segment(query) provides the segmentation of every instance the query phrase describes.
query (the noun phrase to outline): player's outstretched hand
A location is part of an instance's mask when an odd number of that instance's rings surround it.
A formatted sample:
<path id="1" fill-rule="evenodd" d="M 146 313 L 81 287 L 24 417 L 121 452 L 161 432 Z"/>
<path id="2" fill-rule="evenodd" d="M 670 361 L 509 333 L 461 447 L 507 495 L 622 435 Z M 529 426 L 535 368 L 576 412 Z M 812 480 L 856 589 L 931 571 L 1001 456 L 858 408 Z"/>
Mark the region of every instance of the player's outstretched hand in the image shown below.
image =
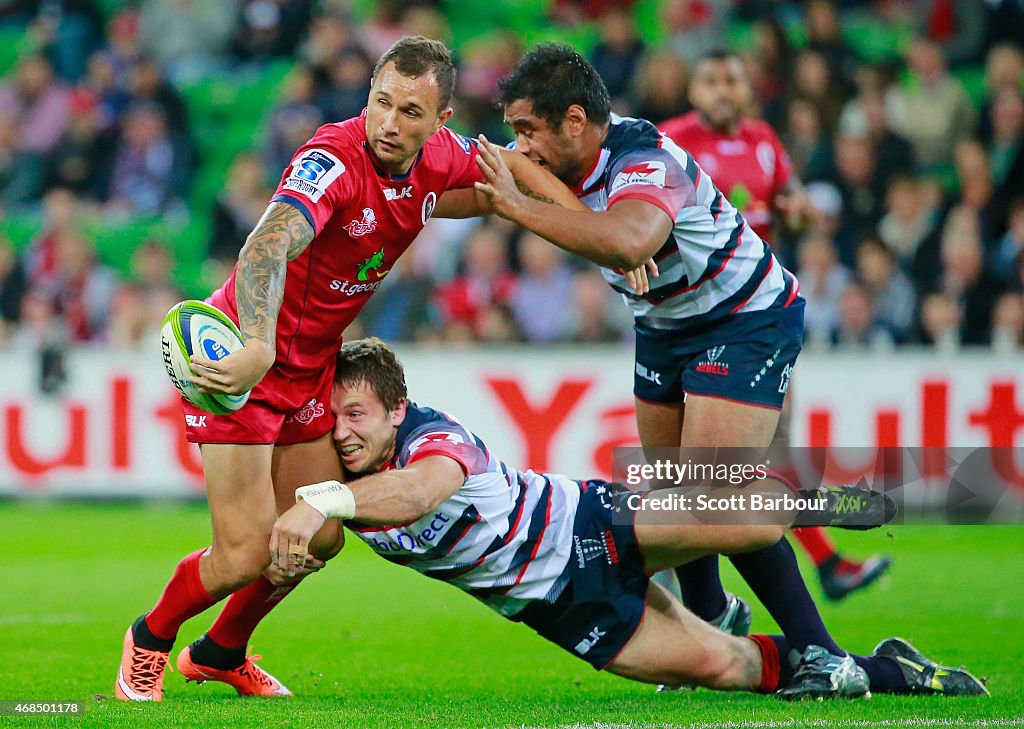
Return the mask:
<path id="1" fill-rule="evenodd" d="M 502 157 L 499 149 L 481 134 L 478 138 L 479 143 L 478 148 L 479 152 L 476 161 L 483 175 L 483 181 L 474 183 L 475 189 L 484 194 L 488 199 L 497 215 L 514 221 L 515 210 L 526 200 L 526 196 L 519 190 L 511 172 Z"/>
<path id="2" fill-rule="evenodd" d="M 650 292 L 649 277 L 656 277 L 660 274 L 656 262 L 652 259 L 648 259 L 643 265 L 630 271 L 622 272 L 626 279 L 628 284 L 638 296 Z"/>
<path id="3" fill-rule="evenodd" d="M 269 547 L 272 560 L 283 573 L 290 577 L 295 576 L 297 571 L 303 566 L 306 560 L 310 541 L 327 519 L 314 507 L 303 501 L 295 504 L 277 519 L 272 530 Z"/>
<path id="4" fill-rule="evenodd" d="M 193 375 L 190 380 L 204 391 L 232 395 L 240 395 L 251 390 L 264 376 L 273 364 L 276 356 L 275 351 L 259 340 L 249 340 L 245 347 L 234 352 L 220 360 L 214 360 L 193 354 L 190 359 Z"/>

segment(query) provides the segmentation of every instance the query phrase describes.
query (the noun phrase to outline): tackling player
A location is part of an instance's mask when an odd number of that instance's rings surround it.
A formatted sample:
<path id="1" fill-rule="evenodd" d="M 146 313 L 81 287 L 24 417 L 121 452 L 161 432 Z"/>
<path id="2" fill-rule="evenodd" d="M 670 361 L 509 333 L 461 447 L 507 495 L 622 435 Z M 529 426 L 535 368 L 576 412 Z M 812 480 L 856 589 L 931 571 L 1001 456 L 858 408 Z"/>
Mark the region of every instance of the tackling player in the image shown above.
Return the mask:
<path id="1" fill-rule="evenodd" d="M 650 683 L 689 682 L 720 690 L 779 691 L 780 698 L 859 696 L 869 691 L 899 693 L 988 694 L 983 684 L 964 670 L 938 666 L 898 637 L 882 641 L 871 656 L 835 657 L 816 645 L 805 649 L 797 693 L 787 687 L 795 675 L 788 659 L 790 645 L 783 636 L 733 637 L 702 622 L 647 576 L 653 571 L 677 565 L 711 552 L 732 552 L 770 544 L 781 538 L 787 526 L 745 523 L 738 513 L 737 526 L 715 530 L 680 512 L 671 525 L 628 503 L 645 498 L 614 483 L 572 480 L 560 475 L 520 471 L 499 459 L 478 436 L 450 415 L 408 401 L 404 371 L 393 351 L 377 338 L 346 343 L 339 354 L 332 397 L 335 448 L 351 479 L 347 485 L 335 480 L 297 489 L 297 503 L 274 524 L 270 545 L 283 572 L 293 569 L 305 557 L 309 542 L 324 524 L 341 519 L 381 557 L 456 586 L 509 619 L 527 624 L 541 635 L 599 669 Z M 882 495 L 846 487 L 842 493 L 864 501 L 866 508 L 885 507 Z"/>
<path id="2" fill-rule="evenodd" d="M 375 66 L 367 108 L 361 117 L 323 127 L 295 154 L 261 220 L 250 234 L 228 281 L 208 299 L 239 324 L 245 347 L 219 361 L 193 356 L 194 383 L 212 392 L 238 394 L 253 389 L 247 405 L 232 415 L 212 415 L 183 402 L 189 441 L 200 444 L 213 531 L 212 545 L 182 559 L 155 606 L 135 621 L 126 632 L 115 694 L 121 700 L 160 701 L 165 665 L 181 624 L 231 595 L 208 632 L 178 655 L 177 666 L 186 679 L 225 681 L 242 694 L 289 696 L 289 690 L 245 655 L 247 643 L 258 622 L 294 587 L 263 571 L 271 564 L 266 545 L 276 516 L 294 502 L 294 489 L 303 484 L 342 477 L 330 436 L 333 425 L 329 404 L 335 358 L 343 332 L 429 219 L 444 190 L 471 186 L 480 179 L 476 144 L 446 129 L 455 74 L 450 54 L 441 42 L 406 36 L 385 53 Z M 343 547 L 343 532 L 333 520 L 310 539 L 306 561 L 292 582 L 317 569 Z M 580 205 L 558 182 L 517 153 L 507 156 L 525 189 L 543 189 L 566 204 Z"/>
<path id="3" fill-rule="evenodd" d="M 589 209 L 551 212 L 549 206 L 521 194 L 493 145 L 481 145 L 485 180 L 475 185 L 496 212 L 563 248 L 596 262 L 612 288 L 620 292 L 635 316 L 636 348 L 634 391 L 638 430 L 643 448 L 768 448 L 776 432 L 785 393 L 802 344 L 804 303 L 796 280 L 690 155 L 662 134 L 649 121 L 613 116 L 607 89 L 595 69 L 568 45 L 540 44 L 524 56 L 499 87 L 506 120 L 515 133 L 515 148 L 565 182 Z M 784 538 L 768 548 L 731 556 L 731 560 L 799 653 L 811 644 L 844 655 L 829 635 L 803 580 L 792 548 Z M 749 609 L 733 596 L 699 611 L 724 630 L 743 634 L 749 627 Z M 661 271 L 656 285 L 640 294 L 630 290 L 619 270 L 631 270 L 652 258 Z M 476 202 L 469 191 L 455 191 L 444 196 L 446 213 L 473 215 Z"/>
<path id="4" fill-rule="evenodd" d="M 691 154 L 703 170 L 712 176 L 717 187 L 741 213 L 746 222 L 763 241 L 773 239 L 772 226 L 776 214 L 787 223 L 801 220 L 807 205 L 799 180 L 793 173 L 788 154 L 771 126 L 764 121 L 743 116 L 751 104 L 752 90 L 741 59 L 727 51 L 715 51 L 704 56 L 695 66 L 688 96 L 695 110 L 663 122 L 659 126 L 663 133 Z M 826 596 L 835 601 L 877 580 L 891 565 L 888 557 L 875 555 L 860 563 L 841 557 L 823 528 L 794 529 L 794 535 L 813 560 Z M 701 613 L 703 607 L 724 604 L 726 597 L 717 575 L 717 559 L 710 556 L 706 562 L 693 563 L 677 570 L 687 606 L 707 620 L 715 616 Z M 773 452 L 779 452 L 788 439 L 788 394 L 773 444 Z"/>

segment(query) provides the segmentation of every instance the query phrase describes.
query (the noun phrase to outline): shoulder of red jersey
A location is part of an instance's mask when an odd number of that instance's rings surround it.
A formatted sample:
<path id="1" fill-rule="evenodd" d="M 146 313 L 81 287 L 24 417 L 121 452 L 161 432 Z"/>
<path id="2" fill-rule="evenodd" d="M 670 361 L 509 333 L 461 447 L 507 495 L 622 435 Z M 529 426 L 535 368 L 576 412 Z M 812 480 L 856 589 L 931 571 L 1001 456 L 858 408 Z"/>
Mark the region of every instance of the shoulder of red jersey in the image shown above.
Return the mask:
<path id="1" fill-rule="evenodd" d="M 701 125 L 699 117 L 696 112 L 692 111 L 679 116 L 671 118 L 658 125 L 659 129 L 665 134 L 670 137 L 680 134 L 692 133 L 696 129 L 700 129 Z"/>
<path id="2" fill-rule="evenodd" d="M 761 119 L 746 118 L 741 121 L 741 136 L 745 136 L 757 140 L 763 140 L 775 142 L 778 141 L 778 135 L 773 127 L 768 123 Z"/>
<path id="3" fill-rule="evenodd" d="M 345 122 L 328 124 L 320 127 L 310 140 L 297 150 L 284 174 L 277 195 L 299 194 L 314 204 L 318 203 L 331 185 L 335 183 L 351 168 L 361 153 L 361 133 L 363 128 L 361 119 L 352 119 Z"/>
<path id="4" fill-rule="evenodd" d="M 424 146 L 424 157 L 432 168 L 439 164 L 445 168 L 475 156 L 476 146 L 476 140 L 469 139 L 446 127 L 442 127 L 439 131 L 431 136 Z"/>
<path id="5" fill-rule="evenodd" d="M 340 122 L 334 122 L 325 124 L 319 127 L 313 138 L 324 136 L 328 136 L 338 138 L 350 138 L 361 143 L 365 138 L 365 116 L 356 116 Z"/>
<path id="6" fill-rule="evenodd" d="M 450 148 L 456 148 L 462 151 L 466 155 L 472 155 L 474 150 L 477 145 L 477 140 L 465 137 L 444 125 L 439 132 L 431 137 L 431 141 L 436 141 L 441 144 L 445 144 Z"/>
<path id="7" fill-rule="evenodd" d="M 471 187 L 473 183 L 481 179 L 481 174 L 475 160 L 477 153 L 477 142 L 443 126 L 439 131 L 430 137 L 424 147 L 423 158 L 426 163 L 426 168 L 432 172 L 443 171 L 445 177 L 444 189 Z"/>
<path id="8" fill-rule="evenodd" d="M 343 122 L 329 123 L 321 126 L 304 146 L 322 144 L 333 148 L 339 152 L 350 156 L 354 152 L 361 152 L 365 138 L 365 123 L 362 118 L 356 117 Z"/>

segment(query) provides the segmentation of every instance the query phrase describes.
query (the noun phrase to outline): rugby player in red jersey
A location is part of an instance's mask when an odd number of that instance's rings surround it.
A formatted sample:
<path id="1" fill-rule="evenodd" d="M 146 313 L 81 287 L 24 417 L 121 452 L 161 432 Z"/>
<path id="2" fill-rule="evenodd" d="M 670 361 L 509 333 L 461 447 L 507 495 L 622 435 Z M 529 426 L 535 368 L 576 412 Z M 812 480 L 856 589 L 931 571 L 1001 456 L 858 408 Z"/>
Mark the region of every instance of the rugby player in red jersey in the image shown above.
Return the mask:
<path id="1" fill-rule="evenodd" d="M 344 331 L 426 223 L 444 190 L 470 187 L 481 179 L 476 144 L 447 129 L 455 72 L 449 52 L 441 42 L 408 36 L 389 49 L 376 64 L 366 112 L 360 117 L 321 127 L 311 140 L 297 151 L 262 218 L 249 236 L 231 276 L 208 300 L 237 322 L 246 346 L 220 361 L 193 356 L 194 383 L 211 392 L 237 394 L 253 390 L 248 403 L 236 413 L 216 416 L 183 403 L 189 441 L 200 444 L 212 524 L 212 544 L 183 558 L 154 607 L 135 621 L 126 633 L 115 695 L 122 700 L 161 701 L 165 666 L 181 624 L 231 595 L 208 632 L 178 655 L 178 670 L 190 681 L 225 681 L 243 695 L 289 696 L 289 690 L 245 655 L 249 639 L 259 621 L 303 578 L 341 550 L 345 538 L 337 520 L 326 523 L 302 554 L 291 555 L 293 578 L 274 571 L 267 545 L 277 514 L 292 505 L 297 486 L 343 477 L 331 438 L 330 396 L 336 356 Z M 575 198 L 549 175 L 516 152 L 502 155 L 514 169 L 521 189 L 543 191 L 546 200 L 579 206 Z"/>
<path id="2" fill-rule="evenodd" d="M 695 110 L 658 124 L 663 133 L 692 154 L 702 169 L 713 177 L 717 186 L 740 211 L 749 226 L 764 240 L 772 240 L 773 222 L 780 216 L 784 222 L 798 221 L 803 216 L 807 203 L 798 178 L 794 175 L 788 154 L 772 127 L 762 120 L 746 117 L 752 98 L 752 90 L 741 59 L 728 51 L 714 51 L 704 56 L 695 67 L 688 96 Z M 890 559 L 882 555 L 875 555 L 861 562 L 845 559 L 838 552 L 830 537 L 820 528 L 794 529 L 794 535 L 814 562 L 826 597 L 837 600 L 874 582 L 889 568 Z M 696 607 L 709 603 L 720 604 L 722 599 L 713 593 L 722 593 L 713 556 L 704 561 L 689 564 L 676 570 L 688 605 Z M 788 404 L 783 409 L 773 448 L 778 453 L 788 438 Z"/>
<path id="3" fill-rule="evenodd" d="M 689 99 L 695 110 L 657 124 L 663 133 L 692 154 L 703 170 L 713 177 L 719 190 L 739 209 L 748 225 L 764 240 L 773 240 L 772 227 L 775 213 L 801 215 L 806 205 L 800 183 L 794 174 L 788 154 L 772 127 L 764 121 L 744 116 L 752 101 L 752 91 L 740 57 L 725 51 L 715 51 L 704 56 L 697 64 L 689 87 Z"/>

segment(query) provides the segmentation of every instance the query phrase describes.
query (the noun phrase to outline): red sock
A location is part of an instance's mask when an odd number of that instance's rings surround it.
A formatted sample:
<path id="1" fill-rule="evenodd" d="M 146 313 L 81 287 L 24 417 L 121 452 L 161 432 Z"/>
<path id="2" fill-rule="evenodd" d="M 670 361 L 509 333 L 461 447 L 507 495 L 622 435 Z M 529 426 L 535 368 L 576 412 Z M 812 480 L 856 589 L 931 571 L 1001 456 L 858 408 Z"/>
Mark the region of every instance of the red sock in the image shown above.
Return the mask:
<path id="1" fill-rule="evenodd" d="M 837 554 L 834 544 L 826 534 L 823 527 L 806 527 L 791 530 L 794 535 L 811 558 L 816 566 L 819 566 Z"/>
<path id="2" fill-rule="evenodd" d="M 157 639 L 174 641 L 181 625 L 187 620 L 215 604 L 218 600 L 210 595 L 201 582 L 199 570 L 199 559 L 207 550 L 203 549 L 186 556 L 179 564 L 155 606 L 145 617 L 146 626 Z"/>
<path id="3" fill-rule="evenodd" d="M 855 562 L 844 558 L 840 558 L 835 568 L 837 573 L 853 573 L 859 571 L 861 568 L 861 563 Z"/>
<path id="4" fill-rule="evenodd" d="M 799 493 L 801 487 L 799 475 L 795 468 L 788 466 L 784 466 L 776 469 L 768 469 L 767 476 L 778 480 L 788 487 L 795 493 Z"/>
<path id="5" fill-rule="evenodd" d="M 245 648 L 257 625 L 296 585 L 278 587 L 262 576 L 253 583 L 231 595 L 207 635 L 220 646 L 230 649 Z"/>
<path id="6" fill-rule="evenodd" d="M 754 642 L 760 651 L 762 659 L 762 675 L 756 691 L 760 693 L 772 693 L 779 688 L 780 680 L 780 657 L 778 647 L 770 636 L 762 634 L 753 634 L 746 637 Z"/>

